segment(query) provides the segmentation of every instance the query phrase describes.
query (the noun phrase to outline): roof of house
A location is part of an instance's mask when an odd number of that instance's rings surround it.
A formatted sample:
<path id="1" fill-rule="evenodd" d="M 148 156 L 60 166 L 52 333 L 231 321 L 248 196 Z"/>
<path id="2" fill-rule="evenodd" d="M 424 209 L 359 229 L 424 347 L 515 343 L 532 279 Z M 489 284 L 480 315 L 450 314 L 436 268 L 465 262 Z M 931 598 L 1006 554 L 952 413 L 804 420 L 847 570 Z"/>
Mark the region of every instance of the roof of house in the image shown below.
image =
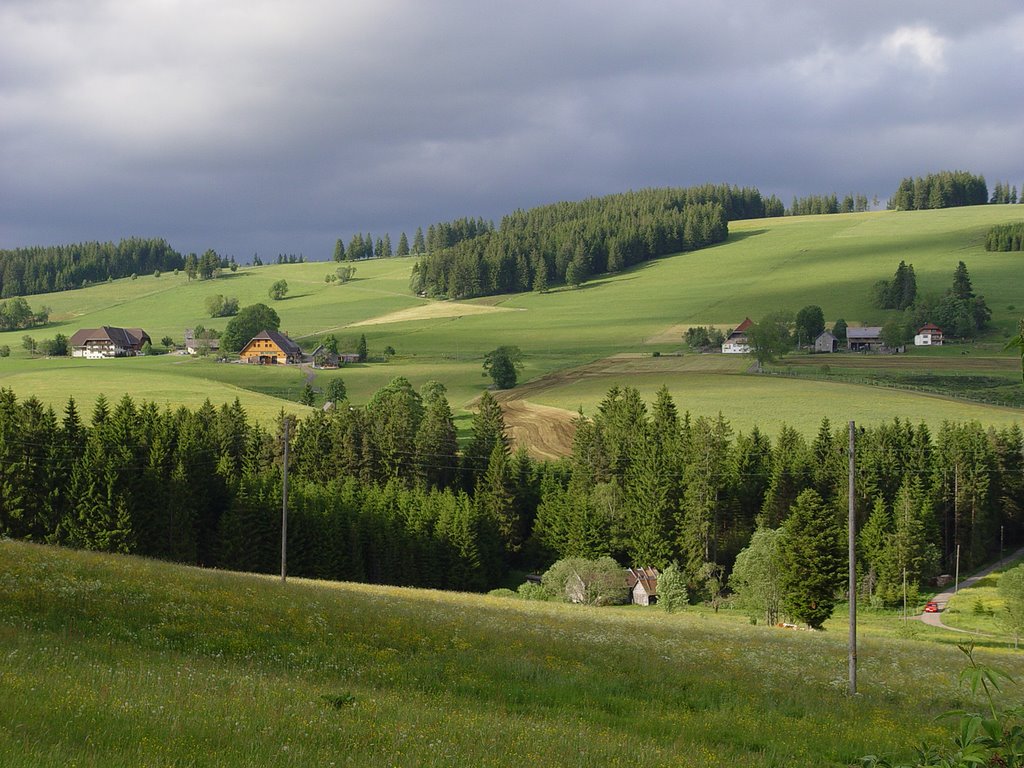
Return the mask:
<path id="1" fill-rule="evenodd" d="M 868 326 L 863 327 L 847 327 L 847 339 L 866 339 L 881 338 L 882 327 Z"/>
<path id="2" fill-rule="evenodd" d="M 288 356 L 297 356 L 302 354 L 301 349 L 298 344 L 293 341 L 284 334 L 274 330 L 265 329 L 251 339 L 249 344 L 257 340 L 270 340 Z"/>
<path id="3" fill-rule="evenodd" d="M 84 347 L 89 341 L 100 342 L 110 342 L 120 347 L 125 348 L 141 345 L 150 338 L 142 328 L 123 328 L 106 326 L 96 329 L 79 329 L 69 340 L 70 347 Z"/>
<path id="4" fill-rule="evenodd" d="M 733 333 L 742 333 L 749 329 L 753 324 L 753 323 L 749 317 L 745 317 L 744 321 L 738 326 L 734 329 Z"/>
<path id="5" fill-rule="evenodd" d="M 815 341 L 825 338 L 830 337 L 833 339 L 837 338 L 832 332 L 826 329 L 819 334 L 816 338 Z"/>
<path id="6" fill-rule="evenodd" d="M 942 329 L 932 323 L 928 323 L 921 327 L 918 331 L 919 334 L 928 331 L 942 333 Z"/>
<path id="7" fill-rule="evenodd" d="M 200 338 L 199 341 L 207 346 L 210 350 L 215 350 L 219 349 L 219 339 L 211 337 Z M 187 328 L 184 332 L 184 341 L 186 347 L 193 347 L 196 341 L 193 329 Z"/>
<path id="8" fill-rule="evenodd" d="M 648 566 L 649 567 L 631 568 L 627 568 L 627 586 L 632 591 L 639 582 L 643 586 L 645 591 L 650 595 L 657 595 L 657 580 L 660 575 L 656 568 Z"/>

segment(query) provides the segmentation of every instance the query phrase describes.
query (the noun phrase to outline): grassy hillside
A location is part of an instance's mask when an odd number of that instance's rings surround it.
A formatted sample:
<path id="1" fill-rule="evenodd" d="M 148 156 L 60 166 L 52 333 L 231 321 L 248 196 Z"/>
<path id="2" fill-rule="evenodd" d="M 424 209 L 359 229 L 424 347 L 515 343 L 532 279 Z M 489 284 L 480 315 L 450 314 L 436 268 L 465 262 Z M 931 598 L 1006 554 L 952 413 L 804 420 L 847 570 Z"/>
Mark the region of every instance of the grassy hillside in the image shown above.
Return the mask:
<path id="1" fill-rule="evenodd" d="M 939 738 L 948 728 L 936 715 L 967 702 L 955 682 L 961 661 L 947 634 L 922 625 L 901 634 L 892 617 L 868 617 L 861 630 L 859 697 L 845 695 L 846 633 L 841 619 L 820 634 L 754 626 L 734 616 L 693 611 L 667 615 L 655 609 L 582 607 L 359 585 L 304 582 L 196 570 L 130 558 L 87 554 L 6 541 L 0 543 L 0 764 L 7 766 L 119 766 L 542 765 L 847 766 L 864 753 L 904 751 L 924 737 Z M 1024 670 L 1021 658 L 993 647 L 978 654 L 1016 674 Z"/>
<path id="2" fill-rule="evenodd" d="M 501 344 L 517 344 L 526 354 L 521 379 L 545 382 L 531 397 L 548 405 L 591 410 L 611 384 L 638 383 L 647 393 L 667 384 L 681 405 L 695 413 L 723 413 L 745 430 L 769 407 L 776 422 L 783 418 L 806 430 L 814 429 L 822 416 L 873 421 L 900 416 L 930 420 L 974 418 L 998 424 L 1018 418 L 1021 412 L 971 406 L 907 392 L 881 394 L 861 380 L 834 379 L 828 382 L 783 381 L 745 375 L 743 366 L 708 373 L 687 367 L 618 371 L 618 377 L 591 377 L 587 386 L 559 374 L 620 353 L 666 353 L 680 349 L 683 330 L 691 324 L 733 325 L 776 309 L 795 311 L 809 303 L 821 305 L 829 322 L 841 317 L 852 323 L 881 324 L 888 314 L 872 307 L 869 295 L 874 281 L 891 278 L 899 259 L 914 264 L 920 294 L 945 292 L 958 260 L 966 261 L 975 287 L 993 309 L 993 329 L 987 341 L 970 346 L 971 353 L 1005 360 L 1007 378 L 1013 373 L 1013 358 L 1001 348 L 1023 311 L 1024 277 L 1018 253 L 985 253 L 982 240 L 992 224 L 1020 219 L 1017 206 L 982 206 L 935 211 L 867 213 L 733 222 L 729 242 L 708 249 L 646 263 L 626 273 L 592 280 L 579 289 L 496 297 L 461 304 L 423 300 L 408 293 L 409 259 L 373 260 L 357 264 L 356 280 L 344 285 L 327 285 L 323 279 L 332 264 L 314 263 L 248 268 L 214 281 L 188 283 L 183 275 L 143 276 L 65 293 L 32 297 L 31 306 L 50 305 L 54 324 L 31 334 L 40 339 L 100 324 L 141 325 L 156 339 L 168 334 L 180 342 L 184 328 L 199 323 L 222 329 L 227 320 L 204 318 L 204 299 L 215 292 L 238 297 L 242 305 L 266 299 L 268 286 L 282 277 L 290 284 L 289 298 L 272 304 L 282 317 L 282 329 L 311 346 L 325 332 L 335 332 L 349 348 L 365 333 L 372 355 L 391 345 L 399 354 L 389 362 L 350 367 L 336 374 L 316 373 L 315 386 L 322 387 L 330 376 L 341 375 L 357 404 L 397 374 L 408 377 L 416 387 L 433 378 L 446 383 L 454 408 L 467 408 L 487 384 L 480 367 L 483 354 Z M 255 414 L 275 413 L 283 403 L 265 396 L 297 400 L 305 379 L 299 372 L 268 372 L 177 358 L 152 361 L 101 361 L 69 366 L 65 361 L 28 360 L 20 348 L 22 332 L 0 334 L 0 343 L 12 346 L 12 358 L 0 359 L 0 384 L 58 405 L 73 391 L 87 399 L 100 389 L 111 395 L 127 391 L 168 402 L 200 396 L 219 402 L 237 397 Z M 915 349 L 903 360 L 924 357 L 938 370 L 953 365 L 950 356 Z"/>

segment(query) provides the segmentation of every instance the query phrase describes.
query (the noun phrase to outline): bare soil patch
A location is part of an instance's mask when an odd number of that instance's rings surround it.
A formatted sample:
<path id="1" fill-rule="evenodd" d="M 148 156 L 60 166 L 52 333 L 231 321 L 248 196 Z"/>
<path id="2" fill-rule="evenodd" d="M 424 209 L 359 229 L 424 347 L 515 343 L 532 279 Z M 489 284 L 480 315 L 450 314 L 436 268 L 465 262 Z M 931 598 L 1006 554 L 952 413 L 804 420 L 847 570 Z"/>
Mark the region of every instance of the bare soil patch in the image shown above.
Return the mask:
<path id="1" fill-rule="evenodd" d="M 476 315 L 497 312 L 518 311 L 522 310 L 505 307 L 442 301 L 435 301 L 350 324 L 344 327 L 353 327 L 422 320 L 458 317 L 469 315 Z"/>
<path id="2" fill-rule="evenodd" d="M 505 422 L 514 446 L 524 445 L 534 458 L 553 459 L 571 454 L 575 428 L 573 422 L 577 416 L 576 412 L 530 402 L 529 397 L 581 380 L 609 378 L 627 381 L 630 374 L 661 372 L 699 371 L 718 372 L 739 372 L 747 361 L 732 359 L 740 356 L 707 355 L 661 356 L 656 358 L 644 353 L 622 353 L 575 368 L 557 371 L 511 389 L 492 393 L 502 406 Z"/>

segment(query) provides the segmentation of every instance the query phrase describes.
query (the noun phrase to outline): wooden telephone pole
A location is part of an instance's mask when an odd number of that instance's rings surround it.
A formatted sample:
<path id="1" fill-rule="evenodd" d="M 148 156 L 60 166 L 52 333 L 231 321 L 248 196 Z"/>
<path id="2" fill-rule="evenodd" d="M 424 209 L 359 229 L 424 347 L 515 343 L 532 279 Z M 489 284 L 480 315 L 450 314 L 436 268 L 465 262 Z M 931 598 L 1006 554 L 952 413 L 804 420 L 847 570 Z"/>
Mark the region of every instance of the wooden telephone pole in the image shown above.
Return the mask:
<path id="1" fill-rule="evenodd" d="M 287 507 L 288 495 L 288 472 L 289 450 L 289 418 L 285 415 L 284 420 L 283 476 L 282 497 L 281 555 L 281 579 L 282 583 L 286 582 L 287 576 L 287 523 L 288 511 Z"/>
<path id="2" fill-rule="evenodd" d="M 849 421 L 848 476 L 848 543 L 849 565 L 849 655 L 848 659 L 849 677 L 849 692 L 851 696 L 857 694 L 856 677 L 857 670 L 856 619 L 856 528 L 855 505 L 855 426 L 854 421 Z"/>

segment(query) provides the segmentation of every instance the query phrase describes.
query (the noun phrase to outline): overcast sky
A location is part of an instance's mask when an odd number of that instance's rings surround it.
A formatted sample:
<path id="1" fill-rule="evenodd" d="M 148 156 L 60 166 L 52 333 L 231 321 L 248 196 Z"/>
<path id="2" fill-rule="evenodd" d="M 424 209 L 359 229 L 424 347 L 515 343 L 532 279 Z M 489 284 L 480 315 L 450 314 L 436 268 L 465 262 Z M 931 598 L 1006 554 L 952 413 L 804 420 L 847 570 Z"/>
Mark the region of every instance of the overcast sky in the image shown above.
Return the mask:
<path id="1" fill-rule="evenodd" d="M 327 259 L 338 236 L 347 242 L 355 231 L 392 234 L 463 216 L 495 219 L 516 208 L 646 187 L 721 182 L 756 186 L 789 202 L 793 195 L 855 192 L 887 199 L 902 177 L 946 169 L 961 169 L 1024 185 L 1024 6 L 1017 0 L 826 3 L 819 0 L 581 1 L 379 0 L 3 0 L 0 4 L 0 248 L 141 236 L 164 236 L 180 252 L 214 249 L 242 260 L 286 252 Z"/>

